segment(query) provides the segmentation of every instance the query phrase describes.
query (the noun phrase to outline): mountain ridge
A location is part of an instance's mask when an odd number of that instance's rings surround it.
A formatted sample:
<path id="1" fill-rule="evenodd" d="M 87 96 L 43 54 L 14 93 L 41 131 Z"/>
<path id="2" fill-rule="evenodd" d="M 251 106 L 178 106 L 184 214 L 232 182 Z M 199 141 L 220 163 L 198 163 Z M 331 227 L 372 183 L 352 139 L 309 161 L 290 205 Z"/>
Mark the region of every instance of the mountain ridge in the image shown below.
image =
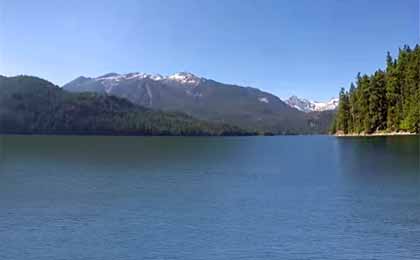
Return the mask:
<path id="1" fill-rule="evenodd" d="M 217 124 L 200 120 L 178 112 L 162 112 L 136 105 L 123 98 L 95 93 L 71 93 L 41 78 L 29 76 L 6 77 L 0 76 L 0 133 L 7 134 L 69 134 L 92 135 L 177 135 L 200 136 L 249 135 L 255 134 L 237 127 L 225 124 Z"/>
<path id="2" fill-rule="evenodd" d="M 63 88 L 72 92 L 96 92 L 125 98 L 135 104 L 164 111 L 179 111 L 202 120 L 221 123 L 227 123 L 258 132 L 269 132 L 277 134 L 298 133 L 326 133 L 328 128 L 323 125 L 317 124 L 317 117 L 313 118 L 308 114 L 291 107 L 278 97 L 268 92 L 255 88 L 223 83 L 195 75 L 188 72 L 179 72 L 172 75 L 164 76 L 157 74 L 150 74 L 138 72 L 127 73 L 127 74 L 110 73 L 94 78 L 80 77 L 64 85 Z"/>

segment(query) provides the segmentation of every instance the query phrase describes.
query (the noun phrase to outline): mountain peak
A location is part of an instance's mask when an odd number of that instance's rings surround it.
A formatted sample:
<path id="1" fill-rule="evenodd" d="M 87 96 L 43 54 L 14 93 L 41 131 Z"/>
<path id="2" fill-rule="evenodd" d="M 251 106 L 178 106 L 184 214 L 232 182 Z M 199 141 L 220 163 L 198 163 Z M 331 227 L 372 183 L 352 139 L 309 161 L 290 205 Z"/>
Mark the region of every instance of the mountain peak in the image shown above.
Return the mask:
<path id="1" fill-rule="evenodd" d="M 187 72 L 178 72 L 168 77 L 168 79 L 176 81 L 183 84 L 197 84 L 203 79 L 191 73 Z"/>
<path id="2" fill-rule="evenodd" d="M 299 96 L 293 95 L 286 101 L 297 102 L 310 102 L 309 100 L 302 98 L 297 97 Z"/>
<path id="3" fill-rule="evenodd" d="M 115 77 L 119 76 L 119 74 L 114 72 L 110 72 L 112 73 L 108 73 L 98 77 L 96 78 L 104 78 Z"/>

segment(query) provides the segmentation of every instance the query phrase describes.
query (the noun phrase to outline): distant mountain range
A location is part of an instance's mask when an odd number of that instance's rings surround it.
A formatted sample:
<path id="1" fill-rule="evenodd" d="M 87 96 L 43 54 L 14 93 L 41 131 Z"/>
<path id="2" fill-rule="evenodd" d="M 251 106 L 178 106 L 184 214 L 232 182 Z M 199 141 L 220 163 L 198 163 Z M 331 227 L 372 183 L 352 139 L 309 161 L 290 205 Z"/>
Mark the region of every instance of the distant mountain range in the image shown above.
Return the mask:
<path id="1" fill-rule="evenodd" d="M 28 76 L 6 77 L 0 76 L 0 133 L 27 134 L 73 134 L 96 135 L 100 134 L 113 135 L 186 135 L 190 136 L 215 135 L 253 135 L 257 133 L 246 131 L 234 126 L 203 121 L 178 112 L 162 112 L 136 105 L 126 99 L 95 93 L 71 93 L 43 79 Z"/>
<path id="2" fill-rule="evenodd" d="M 339 99 L 337 98 L 333 98 L 328 101 L 324 102 L 312 101 L 294 96 L 292 96 L 288 99 L 284 101 L 290 106 L 299 110 L 307 113 L 312 112 L 319 112 L 333 110 L 337 109 L 339 101 Z"/>
<path id="3" fill-rule="evenodd" d="M 79 77 L 63 86 L 65 90 L 72 92 L 94 92 L 102 94 L 111 95 L 126 99 L 135 104 L 156 110 L 169 111 L 178 111 L 199 119 L 217 123 L 224 123 L 234 125 L 252 131 L 277 134 L 303 134 L 324 133 L 328 131 L 332 118 L 332 112 L 325 113 L 317 105 L 312 110 L 306 109 L 300 109 L 300 106 L 292 105 L 269 93 L 253 88 L 221 83 L 210 79 L 203 78 L 187 72 L 183 72 L 168 76 L 156 74 L 134 73 L 123 74 L 109 73 L 99 77 Z"/>

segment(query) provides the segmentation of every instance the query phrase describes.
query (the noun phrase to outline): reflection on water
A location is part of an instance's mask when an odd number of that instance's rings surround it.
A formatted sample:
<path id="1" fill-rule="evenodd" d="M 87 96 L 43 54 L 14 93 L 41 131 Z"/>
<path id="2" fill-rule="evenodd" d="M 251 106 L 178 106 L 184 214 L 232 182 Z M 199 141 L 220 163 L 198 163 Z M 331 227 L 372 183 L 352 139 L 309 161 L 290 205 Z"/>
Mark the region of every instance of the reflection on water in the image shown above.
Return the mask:
<path id="1" fill-rule="evenodd" d="M 194 138 L 176 137 L 90 137 L 6 136 L 1 139 L 0 188 L 0 259 L 243 259 L 420 259 L 420 198 L 419 137 L 338 138 L 323 136 Z"/>
<path id="2" fill-rule="evenodd" d="M 383 137 L 361 138 L 338 138 L 337 143 L 340 161 L 340 168 L 346 176 L 350 176 L 365 179 L 363 180 L 381 181 L 385 180 L 393 182 L 406 181 L 410 182 L 419 180 L 420 174 L 420 137 L 416 136 L 402 136 L 398 137 Z"/>

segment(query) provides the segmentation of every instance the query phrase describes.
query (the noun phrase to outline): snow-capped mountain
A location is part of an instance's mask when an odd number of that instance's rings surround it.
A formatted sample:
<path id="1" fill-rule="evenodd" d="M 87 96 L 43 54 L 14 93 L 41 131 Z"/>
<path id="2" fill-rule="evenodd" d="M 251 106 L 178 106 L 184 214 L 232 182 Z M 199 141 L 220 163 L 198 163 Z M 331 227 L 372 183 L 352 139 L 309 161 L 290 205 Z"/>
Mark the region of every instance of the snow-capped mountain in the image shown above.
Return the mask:
<path id="1" fill-rule="evenodd" d="M 132 86 L 136 86 L 137 89 L 133 89 L 129 92 L 124 93 L 129 96 L 138 93 L 138 87 L 147 85 L 146 89 L 149 94 L 151 93 L 150 86 L 164 86 L 184 87 L 186 92 L 190 92 L 191 89 L 207 81 L 206 79 L 187 72 L 179 72 L 172 75 L 164 76 L 160 74 L 152 74 L 137 72 L 122 74 L 115 73 L 111 72 L 98 77 L 87 77 L 81 76 L 65 85 L 63 89 L 70 88 L 67 90 L 75 92 L 81 92 L 85 91 L 105 93 L 115 95 L 117 92 L 128 90 L 127 87 Z"/>
<path id="2" fill-rule="evenodd" d="M 153 109 L 165 111 L 177 111 L 185 113 L 199 119 L 216 122 L 227 123 L 256 131 L 278 133 L 314 132 L 319 133 L 327 130 L 318 118 L 312 119 L 310 115 L 297 110 L 290 107 L 278 97 L 255 88 L 222 83 L 211 79 L 207 79 L 187 72 L 181 72 L 166 76 L 136 72 L 124 74 L 110 73 L 97 77 L 79 77 L 63 86 L 63 89 L 72 92 L 95 92 L 124 98 L 135 104 Z"/>
<path id="3" fill-rule="evenodd" d="M 313 112 L 317 111 L 318 112 L 330 110 L 334 110 L 337 108 L 339 100 L 338 98 L 333 98 L 330 100 L 325 102 L 311 101 L 306 99 L 300 98 L 297 97 L 297 96 L 293 96 L 288 99 L 284 101 L 291 107 L 295 108 L 299 110 L 307 113 L 309 112 Z"/>

